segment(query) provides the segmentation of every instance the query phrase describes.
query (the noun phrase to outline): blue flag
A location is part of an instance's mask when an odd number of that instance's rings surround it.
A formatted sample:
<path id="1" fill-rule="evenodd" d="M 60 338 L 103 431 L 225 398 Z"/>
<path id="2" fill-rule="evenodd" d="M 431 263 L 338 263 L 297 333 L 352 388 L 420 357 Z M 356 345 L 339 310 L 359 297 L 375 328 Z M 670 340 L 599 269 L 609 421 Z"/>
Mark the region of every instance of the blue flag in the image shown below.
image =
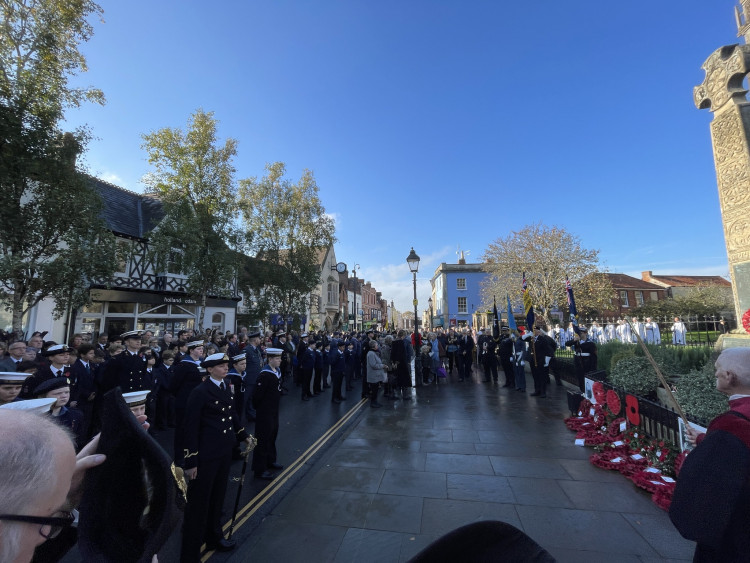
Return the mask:
<path id="1" fill-rule="evenodd" d="M 580 331 L 577 316 L 577 312 L 571 284 L 566 274 L 565 285 L 566 283 L 566 292 L 568 307 L 569 308 L 570 320 L 573 325 L 575 333 L 580 335 Z"/>
<path id="2" fill-rule="evenodd" d="M 517 327 L 514 316 L 509 296 L 510 295 L 506 294 L 507 302 L 507 307 L 508 325 L 511 331 L 517 331 Z"/>
<path id="3" fill-rule="evenodd" d="M 524 271 L 522 282 L 522 287 L 524 310 L 526 316 L 527 330 L 529 331 L 533 330 L 535 320 L 535 316 L 531 297 Z"/>

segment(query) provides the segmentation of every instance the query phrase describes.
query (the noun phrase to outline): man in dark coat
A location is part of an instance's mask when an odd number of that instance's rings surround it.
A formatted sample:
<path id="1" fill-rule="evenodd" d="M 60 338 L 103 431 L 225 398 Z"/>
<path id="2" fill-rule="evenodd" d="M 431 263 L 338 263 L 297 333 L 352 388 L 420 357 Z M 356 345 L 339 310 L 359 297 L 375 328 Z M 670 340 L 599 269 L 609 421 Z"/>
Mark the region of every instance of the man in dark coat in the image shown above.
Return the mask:
<path id="1" fill-rule="evenodd" d="M 573 347 L 576 374 L 580 390 L 584 392 L 585 378 L 585 374 L 596 371 L 597 367 L 597 347 L 595 343 L 588 339 L 588 333 L 586 327 L 579 327 L 580 334 L 575 334 L 572 339 L 565 342 L 565 347 Z"/>
<path id="2" fill-rule="evenodd" d="M 204 541 L 209 550 L 231 551 L 236 545 L 234 540 L 227 540 L 223 537 L 221 516 L 229 475 L 233 447 L 238 442 L 245 441 L 249 444 L 251 439 L 240 423 L 234 411 L 232 394 L 223 380 L 227 377 L 229 358 L 224 353 L 218 353 L 207 357 L 202 363 L 207 372 L 208 377 L 190 392 L 184 421 L 185 431 L 185 476 L 189 481 L 183 529 L 182 548 L 180 562 L 185 563 L 196 563 L 201 560 L 200 549 Z"/>
<path id="3" fill-rule="evenodd" d="M 497 350 L 498 343 L 496 343 L 490 334 L 482 334 L 479 339 L 478 348 L 478 359 L 482 364 L 484 372 L 484 382 L 488 382 L 492 381 L 497 382 L 499 377 L 497 367 L 498 367 Z"/>
<path id="4" fill-rule="evenodd" d="M 150 388 L 150 382 L 146 374 L 146 359 L 139 353 L 141 346 L 141 331 L 136 330 L 127 332 L 120 335 L 127 349 L 113 358 L 105 365 L 102 375 L 101 395 L 116 387 L 120 387 L 122 393 L 144 390 Z"/>
<path id="5" fill-rule="evenodd" d="M 302 400 L 307 401 L 312 397 L 317 396 L 312 393 L 310 388 L 312 381 L 313 372 L 315 367 L 316 355 L 316 346 L 315 341 L 310 341 L 304 348 L 304 350 L 299 358 L 300 364 L 300 375 L 302 387 Z"/>
<path id="6" fill-rule="evenodd" d="M 346 343 L 342 338 L 336 342 L 336 350 L 330 361 L 332 394 L 332 402 L 337 404 L 341 403 L 344 399 L 341 392 L 341 388 L 346 370 L 346 360 L 345 353 Z"/>
<path id="7" fill-rule="evenodd" d="M 412 398 L 411 391 L 411 385 L 410 360 L 407 348 L 407 343 L 405 339 L 406 334 L 404 330 L 399 330 L 397 337 L 393 341 L 391 347 L 391 362 L 395 367 L 395 392 L 401 391 L 402 396 L 404 400 L 408 400 Z"/>
<path id="8" fill-rule="evenodd" d="M 537 396 L 541 398 L 546 398 L 546 389 L 549 378 L 549 364 L 554 354 L 554 350 L 546 338 L 542 338 L 541 326 L 535 326 L 532 333 L 525 333 L 524 338 L 528 340 L 529 347 L 532 376 L 534 380 L 535 391 L 529 396 Z"/>
<path id="9" fill-rule="evenodd" d="M 203 374 L 200 369 L 200 361 L 203 355 L 204 345 L 204 340 L 197 340 L 187 343 L 188 354 L 173 368 L 174 372 L 172 379 L 170 391 L 175 397 L 175 419 L 174 452 L 175 464 L 182 467 L 184 463 L 184 422 L 186 415 L 188 400 L 192 392 L 203 380 Z"/>
<path id="10" fill-rule="evenodd" d="M 716 362 L 716 389 L 729 397 L 729 410 L 711 421 L 706 434 L 700 434 L 689 426 L 687 430 L 688 440 L 695 441 L 698 445 L 687 457 L 681 467 L 669 512 L 673 524 L 684 537 L 697 543 L 693 562 L 737 562 L 750 560 L 750 446 L 750 348 L 731 348 L 723 351 Z"/>
<path id="11" fill-rule="evenodd" d="M 473 359 L 473 354 L 475 343 L 471 334 L 467 329 L 463 329 L 459 342 L 458 356 L 460 357 L 459 368 L 459 381 L 463 381 L 466 379 L 471 379 L 472 374 L 471 370 Z"/>
<path id="12" fill-rule="evenodd" d="M 245 413 L 247 421 L 254 421 L 256 416 L 252 401 L 252 396 L 258 376 L 263 366 L 263 362 L 262 353 L 260 347 L 260 332 L 257 331 L 248 335 L 248 344 L 245 349 L 246 357 L 245 396 Z"/>
<path id="13" fill-rule="evenodd" d="M 266 353 L 268 363 L 259 374 L 253 395 L 253 404 L 256 411 L 255 436 L 258 442 L 253 454 L 252 468 L 256 478 L 271 481 L 274 477 L 273 470 L 281 470 L 284 466 L 277 463 L 276 439 L 278 435 L 279 425 L 279 404 L 281 396 L 281 373 L 279 369 L 283 350 L 278 348 L 267 348 Z"/>
<path id="14" fill-rule="evenodd" d="M 502 387 L 514 387 L 515 377 L 513 366 L 513 362 L 514 352 L 513 341 L 510 337 L 509 327 L 501 327 L 501 339 L 498 348 L 498 354 L 500 358 L 500 363 L 505 375 L 505 383 Z"/>

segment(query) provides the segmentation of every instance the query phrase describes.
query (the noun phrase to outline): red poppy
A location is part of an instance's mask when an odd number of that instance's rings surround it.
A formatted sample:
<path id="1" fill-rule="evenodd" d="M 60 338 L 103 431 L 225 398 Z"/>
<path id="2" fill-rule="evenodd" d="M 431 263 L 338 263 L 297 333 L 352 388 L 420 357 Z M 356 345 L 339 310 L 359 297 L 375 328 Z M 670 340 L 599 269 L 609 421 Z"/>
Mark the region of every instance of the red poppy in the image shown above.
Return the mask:
<path id="1" fill-rule="evenodd" d="M 746 331 L 750 333 L 750 309 L 749 309 L 743 314 L 742 319 L 742 324 Z"/>
<path id="2" fill-rule="evenodd" d="M 602 405 L 605 403 L 606 393 L 604 387 L 602 383 L 597 381 L 593 383 L 592 390 L 597 404 Z"/>
<path id="3" fill-rule="evenodd" d="M 606 393 L 606 399 L 607 405 L 612 414 L 616 416 L 620 413 L 622 407 L 620 399 L 617 393 L 613 390 L 608 390 Z"/>
<path id="4" fill-rule="evenodd" d="M 640 422 L 638 399 L 633 395 L 628 394 L 626 397 L 626 415 L 629 422 L 634 426 L 638 426 Z"/>

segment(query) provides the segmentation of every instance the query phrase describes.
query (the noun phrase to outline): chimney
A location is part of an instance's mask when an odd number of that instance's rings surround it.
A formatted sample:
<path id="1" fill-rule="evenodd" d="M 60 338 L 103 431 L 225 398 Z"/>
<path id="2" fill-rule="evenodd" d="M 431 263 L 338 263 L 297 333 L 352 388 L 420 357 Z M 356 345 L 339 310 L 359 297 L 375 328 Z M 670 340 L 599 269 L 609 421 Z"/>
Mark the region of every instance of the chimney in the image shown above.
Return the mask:
<path id="1" fill-rule="evenodd" d="M 651 281 L 652 275 L 652 271 L 642 271 L 642 280 L 645 281 Z"/>

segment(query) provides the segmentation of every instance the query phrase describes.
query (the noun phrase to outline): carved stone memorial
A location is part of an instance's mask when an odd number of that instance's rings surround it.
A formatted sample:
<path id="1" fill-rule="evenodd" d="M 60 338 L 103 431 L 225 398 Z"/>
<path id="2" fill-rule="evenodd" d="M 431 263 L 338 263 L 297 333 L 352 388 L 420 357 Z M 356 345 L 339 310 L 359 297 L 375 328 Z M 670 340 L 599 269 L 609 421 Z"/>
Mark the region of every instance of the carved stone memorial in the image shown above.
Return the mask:
<path id="1" fill-rule="evenodd" d="M 732 282 L 735 310 L 739 327 L 750 334 L 750 328 L 743 318 L 750 319 L 750 103 L 747 99 L 743 81 L 750 71 L 750 0 L 741 0 L 741 7 L 736 8 L 739 36 L 744 38 L 745 43 L 721 47 L 708 57 L 702 66 L 707 74 L 702 84 L 694 88 L 694 102 L 699 109 L 709 109 L 715 116 L 710 124 L 721 211 Z"/>

